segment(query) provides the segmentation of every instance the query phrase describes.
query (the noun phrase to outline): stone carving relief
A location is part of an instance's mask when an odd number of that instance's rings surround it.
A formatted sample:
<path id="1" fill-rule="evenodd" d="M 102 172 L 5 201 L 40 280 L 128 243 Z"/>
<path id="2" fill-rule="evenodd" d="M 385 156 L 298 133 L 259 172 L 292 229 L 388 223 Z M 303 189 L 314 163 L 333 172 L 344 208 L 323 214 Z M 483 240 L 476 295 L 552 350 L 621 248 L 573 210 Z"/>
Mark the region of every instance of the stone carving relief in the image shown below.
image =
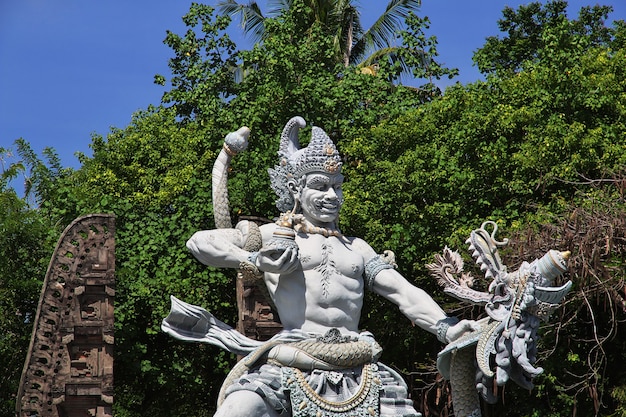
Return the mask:
<path id="1" fill-rule="evenodd" d="M 18 417 L 103 417 L 112 416 L 113 392 L 113 359 L 114 329 L 113 302 L 115 294 L 115 265 L 114 244 L 115 223 L 113 215 L 88 215 L 75 220 L 61 235 L 47 271 L 34 324 L 34 329 L 21 380 L 16 409 Z"/>

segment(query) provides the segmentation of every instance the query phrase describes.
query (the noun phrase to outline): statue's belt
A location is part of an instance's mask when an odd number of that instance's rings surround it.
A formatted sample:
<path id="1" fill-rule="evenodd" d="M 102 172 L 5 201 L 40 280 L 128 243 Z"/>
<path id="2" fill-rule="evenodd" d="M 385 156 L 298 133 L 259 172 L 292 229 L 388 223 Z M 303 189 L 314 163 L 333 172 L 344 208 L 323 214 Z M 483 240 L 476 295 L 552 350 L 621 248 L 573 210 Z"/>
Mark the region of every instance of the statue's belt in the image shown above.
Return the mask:
<path id="1" fill-rule="evenodd" d="M 286 366 L 306 370 L 318 369 L 323 370 L 333 370 L 350 368 L 362 365 L 367 363 L 371 363 L 374 359 L 372 345 L 368 342 L 362 340 L 337 343 L 330 343 L 313 340 L 306 340 L 273 346 L 268 352 L 267 361 L 282 366 Z"/>

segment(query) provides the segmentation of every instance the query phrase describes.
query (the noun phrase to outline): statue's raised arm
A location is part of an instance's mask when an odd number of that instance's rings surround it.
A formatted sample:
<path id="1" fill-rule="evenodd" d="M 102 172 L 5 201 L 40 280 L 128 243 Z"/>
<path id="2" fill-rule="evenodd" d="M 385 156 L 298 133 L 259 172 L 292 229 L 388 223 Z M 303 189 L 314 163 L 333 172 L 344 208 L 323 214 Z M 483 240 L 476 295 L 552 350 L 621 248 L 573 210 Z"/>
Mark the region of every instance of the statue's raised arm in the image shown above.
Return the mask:
<path id="1" fill-rule="evenodd" d="M 251 251 L 257 251 L 261 245 L 261 237 L 259 229 L 255 223 L 247 221 L 240 222 L 233 228 L 230 216 L 227 185 L 228 171 L 232 158 L 246 149 L 248 145 L 248 139 L 251 132 L 248 127 L 244 126 L 239 129 L 226 135 L 223 146 L 213 166 L 212 175 L 213 210 L 216 229 L 196 232 L 187 242 L 187 247 L 194 256 L 203 264 L 217 267 L 240 268 L 246 264 Z"/>

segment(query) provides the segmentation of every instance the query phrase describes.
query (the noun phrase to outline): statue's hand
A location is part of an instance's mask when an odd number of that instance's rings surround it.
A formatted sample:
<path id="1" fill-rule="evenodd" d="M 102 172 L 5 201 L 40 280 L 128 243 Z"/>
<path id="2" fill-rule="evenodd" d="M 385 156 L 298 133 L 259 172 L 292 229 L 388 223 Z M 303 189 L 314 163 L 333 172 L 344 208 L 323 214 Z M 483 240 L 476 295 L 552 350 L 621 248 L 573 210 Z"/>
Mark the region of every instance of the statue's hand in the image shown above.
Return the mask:
<path id="1" fill-rule="evenodd" d="M 293 272 L 299 265 L 298 252 L 298 247 L 290 247 L 286 249 L 281 249 L 269 247 L 264 247 L 260 249 L 256 262 L 256 265 L 261 271 L 266 272 L 282 274 Z"/>
<path id="2" fill-rule="evenodd" d="M 480 330 L 481 326 L 478 322 L 471 320 L 460 320 L 456 325 L 449 327 L 446 334 L 446 338 L 449 343 L 453 342 L 465 334 L 475 331 Z"/>

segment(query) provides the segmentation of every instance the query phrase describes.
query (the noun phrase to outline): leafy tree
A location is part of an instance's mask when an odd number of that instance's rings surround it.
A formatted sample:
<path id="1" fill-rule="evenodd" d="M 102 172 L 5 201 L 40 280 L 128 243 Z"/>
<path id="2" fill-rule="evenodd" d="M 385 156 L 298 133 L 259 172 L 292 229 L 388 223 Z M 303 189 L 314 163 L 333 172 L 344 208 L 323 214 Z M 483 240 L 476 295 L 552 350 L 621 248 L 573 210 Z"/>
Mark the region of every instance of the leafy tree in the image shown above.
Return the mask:
<path id="1" fill-rule="evenodd" d="M 192 117 L 200 110 L 198 104 L 202 103 L 202 109 L 206 114 L 218 115 L 228 99 L 233 95 L 234 81 L 233 74 L 237 66 L 237 59 L 234 51 L 235 45 L 224 31 L 230 22 L 229 17 L 219 16 L 214 16 L 214 9 L 209 6 L 196 3 L 192 3 L 189 12 L 181 19 L 189 27 L 183 37 L 168 30 L 164 43 L 176 51 L 176 55 L 169 60 L 169 66 L 172 77 L 170 81 L 172 89 L 164 94 L 162 100 L 163 104 L 172 103 L 177 104 L 179 114 L 188 117 Z M 160 85 L 165 85 L 166 79 L 161 75 L 156 75 L 154 82 Z"/>
<path id="2" fill-rule="evenodd" d="M 524 63 L 540 62 L 551 57 L 551 53 L 558 50 L 563 55 L 574 56 L 578 54 L 577 50 L 606 45 L 620 40 L 615 39 L 615 30 L 605 26 L 604 22 L 614 9 L 610 6 L 581 7 L 578 20 L 568 20 L 566 13 L 567 0 L 554 0 L 543 5 L 537 1 L 521 7 L 516 10 L 507 6 L 503 11 L 503 19 L 498 21 L 499 30 L 508 34 L 501 39 L 495 36 L 488 37 L 484 46 L 475 53 L 473 60 L 482 73 L 519 72 Z"/>
<path id="3" fill-rule="evenodd" d="M 304 29 L 317 25 L 321 25 L 326 33 L 330 35 L 332 40 L 332 51 L 334 59 L 346 67 L 363 62 L 370 64 L 383 56 L 395 53 L 398 49 L 392 46 L 396 33 L 410 13 L 418 10 L 421 4 L 420 0 L 391 0 L 383 13 L 368 30 L 364 30 L 361 24 L 359 10 L 353 2 L 332 0 L 303 1 Z M 220 10 L 229 15 L 239 15 L 244 33 L 251 34 L 256 41 L 265 40 L 269 37 L 265 30 L 266 19 L 257 3 L 253 1 L 246 5 L 238 3 L 234 0 L 223 0 L 219 5 Z M 290 0 L 270 1 L 270 9 L 267 14 L 274 17 L 299 6 L 297 1 Z M 305 30 L 301 35 L 306 35 Z"/>
<path id="4" fill-rule="evenodd" d="M 38 211 L 30 208 L 25 199 L 20 197 L 9 184 L 23 172 L 24 166 L 18 162 L 4 166 L 0 175 L 0 370 L 0 415 L 13 415 L 15 410 L 15 397 L 18 391 L 21 374 L 29 344 L 41 286 L 51 251 L 49 236 L 53 235 L 51 228 Z M 0 148 L 0 157 L 4 163 L 4 156 L 9 154 L 8 150 Z"/>
<path id="5" fill-rule="evenodd" d="M 175 105 L 178 115 L 184 118 L 197 119 L 201 122 L 231 118 L 231 125 L 218 127 L 231 129 L 243 120 L 258 132 L 258 127 L 239 113 L 261 108 L 267 111 L 282 111 L 291 115 L 307 104 L 314 113 L 328 114 L 330 119 L 334 121 L 337 108 L 334 104 L 338 101 L 346 102 L 351 112 L 365 106 L 365 111 L 374 114 L 373 107 L 367 104 L 376 100 L 351 92 L 354 87 L 360 94 L 366 84 L 368 89 L 375 85 L 380 91 L 379 97 L 388 97 L 387 104 L 401 99 L 406 101 L 405 108 L 440 94 L 432 82 L 444 76 L 452 77 L 457 73 L 437 63 L 436 39 L 425 37 L 428 21 L 410 14 L 405 30 L 398 34 L 403 38 L 403 59 L 418 80 L 426 80 L 426 84 L 414 88 L 386 85 L 389 81 L 397 80 L 403 70 L 398 64 L 381 63 L 377 77 L 372 77 L 358 70 L 337 65 L 332 52 L 332 39 L 319 23 L 309 24 L 303 1 L 296 1 L 282 16 L 264 21 L 267 38 L 263 44 L 258 44 L 250 51 L 235 52 L 224 30 L 227 20 L 218 16 L 214 17 L 214 11 L 211 7 L 194 4 L 183 20 L 191 27 L 183 37 L 169 32 L 165 42 L 174 49 L 175 55 L 170 61 L 172 76 L 170 90 L 163 95 L 163 103 Z M 235 84 L 224 69 L 231 70 L 238 64 L 247 75 L 241 83 Z M 275 128 L 290 117 L 266 120 L 274 135 Z M 166 84 L 165 77 L 158 75 L 154 78 L 160 84 Z M 266 97 L 275 106 L 259 102 Z M 319 82 L 304 83 L 319 77 Z M 331 97 L 339 92 L 346 97 Z M 420 51 L 419 55 L 412 55 L 410 51 Z M 206 24 L 214 18 L 215 25 Z M 386 117 L 384 111 L 378 119 Z M 291 97 L 287 101 L 280 96 Z M 321 104 L 322 110 L 315 110 Z M 317 102 L 311 97 L 319 97 Z M 229 45 L 220 48 L 216 45 Z M 318 120 L 308 118 L 319 124 Z"/>

